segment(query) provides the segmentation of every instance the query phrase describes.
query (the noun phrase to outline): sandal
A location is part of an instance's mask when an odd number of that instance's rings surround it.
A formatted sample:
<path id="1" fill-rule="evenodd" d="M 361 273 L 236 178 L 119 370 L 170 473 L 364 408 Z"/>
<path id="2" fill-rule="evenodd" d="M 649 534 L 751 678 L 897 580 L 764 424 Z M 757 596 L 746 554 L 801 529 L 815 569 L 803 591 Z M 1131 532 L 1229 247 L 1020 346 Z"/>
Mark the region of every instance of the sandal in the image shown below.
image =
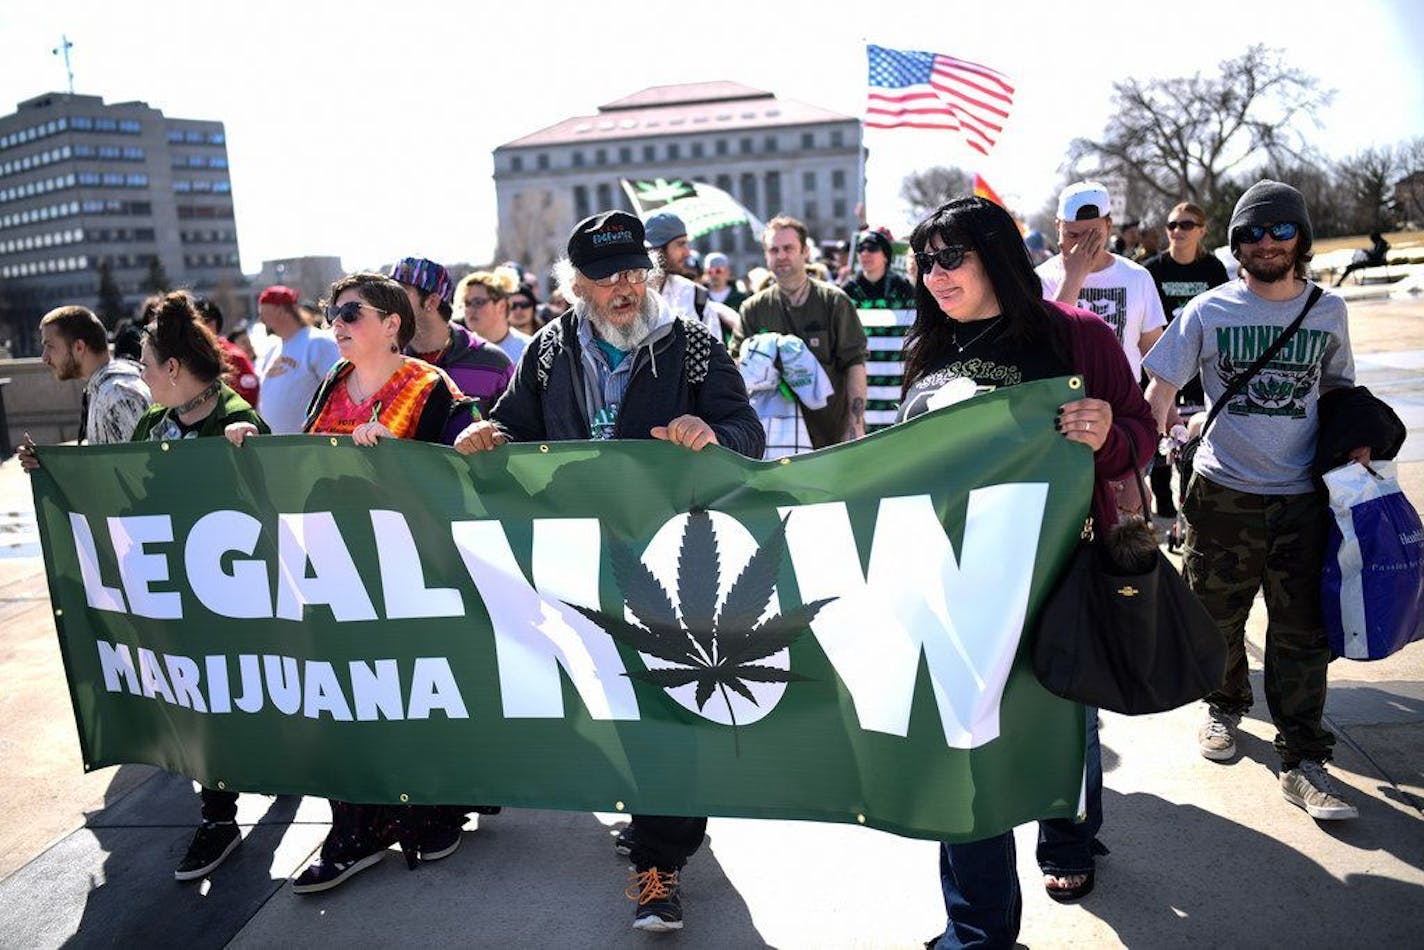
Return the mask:
<path id="1" fill-rule="evenodd" d="M 1091 893 L 1095 883 L 1094 870 L 1083 873 L 1073 874 L 1062 874 L 1044 873 L 1044 885 L 1047 895 L 1056 902 L 1067 903 L 1079 900 Z"/>

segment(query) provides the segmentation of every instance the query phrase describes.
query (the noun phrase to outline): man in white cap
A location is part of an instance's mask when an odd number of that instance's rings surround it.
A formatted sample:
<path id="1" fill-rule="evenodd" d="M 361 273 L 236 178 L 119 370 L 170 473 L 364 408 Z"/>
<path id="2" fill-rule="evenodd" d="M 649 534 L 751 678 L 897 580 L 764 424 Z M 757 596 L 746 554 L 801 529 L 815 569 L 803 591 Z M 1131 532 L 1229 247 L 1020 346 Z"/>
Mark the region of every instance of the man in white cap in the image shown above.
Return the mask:
<path id="1" fill-rule="evenodd" d="M 686 263 L 691 253 L 687 234 L 688 230 L 681 218 L 670 212 L 658 212 L 647 218 L 645 225 L 647 245 L 657 271 L 663 275 L 662 284 L 655 288 L 674 314 L 700 321 L 719 339 L 725 339 L 736 325 L 737 313 L 726 306 L 712 300 L 707 289 L 684 276 Z"/>
<path id="2" fill-rule="evenodd" d="M 1043 296 L 1093 312 L 1113 327 L 1136 378 L 1141 375 L 1141 360 L 1162 333 L 1166 320 L 1152 275 L 1143 267 L 1108 251 L 1108 240 L 1112 230 L 1109 193 L 1103 183 L 1083 180 L 1065 188 L 1059 198 L 1056 224 L 1061 252 L 1035 268 L 1043 283 Z"/>

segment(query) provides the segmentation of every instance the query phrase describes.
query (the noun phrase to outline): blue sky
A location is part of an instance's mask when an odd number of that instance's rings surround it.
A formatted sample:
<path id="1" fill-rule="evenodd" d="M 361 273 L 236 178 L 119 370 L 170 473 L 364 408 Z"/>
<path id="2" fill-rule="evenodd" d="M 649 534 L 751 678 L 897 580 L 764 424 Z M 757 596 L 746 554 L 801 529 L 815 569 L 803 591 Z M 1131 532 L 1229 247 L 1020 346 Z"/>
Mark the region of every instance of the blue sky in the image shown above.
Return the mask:
<path id="1" fill-rule="evenodd" d="M 0 7 L 0 108 L 65 85 L 63 65 L 50 51 L 66 32 L 72 42 L 77 91 L 116 101 L 141 99 L 173 116 L 222 119 L 226 123 L 244 271 L 255 272 L 264 258 L 335 253 L 352 269 L 416 252 L 447 261 L 487 260 L 495 241 L 491 148 L 649 85 L 726 78 L 857 116 L 866 96 L 864 42 L 944 52 L 992 66 L 1017 81 L 1017 105 L 994 155 L 980 160 L 950 133 L 870 130 L 867 201 L 871 220 L 899 231 L 907 225 L 897 192 L 906 172 L 937 163 L 979 170 L 1010 204 L 1029 213 L 1054 194 L 1068 142 L 1076 135 L 1097 135 L 1108 115 L 1111 83 L 1122 78 L 1208 73 L 1255 41 L 1284 48 L 1288 60 L 1338 92 L 1317 133 L 1318 146 L 1332 157 L 1424 134 L 1424 20 L 1411 0 L 1258 4 L 1267 15 L 1239 2 L 1061 4 L 925 2 L 866 4 L 716 2 L 684 5 L 678 21 L 667 20 L 675 6 L 562 0 L 525 4 L 314 2 L 42 2 L 11 0 Z"/>

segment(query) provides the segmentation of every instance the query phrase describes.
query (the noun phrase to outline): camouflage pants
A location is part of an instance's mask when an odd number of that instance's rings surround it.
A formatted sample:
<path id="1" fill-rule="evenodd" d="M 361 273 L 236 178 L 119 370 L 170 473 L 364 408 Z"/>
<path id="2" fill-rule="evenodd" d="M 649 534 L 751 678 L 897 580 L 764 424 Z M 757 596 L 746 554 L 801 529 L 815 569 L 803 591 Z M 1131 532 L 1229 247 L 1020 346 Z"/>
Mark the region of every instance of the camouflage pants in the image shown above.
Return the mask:
<path id="1" fill-rule="evenodd" d="M 1326 535 L 1325 502 L 1319 495 L 1259 495 L 1240 492 L 1193 474 L 1181 509 L 1187 522 L 1183 568 L 1187 583 L 1216 621 L 1229 646 L 1226 674 L 1222 687 L 1207 697 L 1208 704 L 1230 713 L 1243 714 L 1253 705 L 1245 647 L 1245 624 L 1257 591 L 1263 589 L 1268 618 L 1265 642 L 1264 686 L 1268 708 L 1277 732 L 1275 747 L 1287 769 L 1302 759 L 1328 760 L 1335 737 L 1322 725 L 1330 654 L 1320 615 L 1320 583 Z"/>

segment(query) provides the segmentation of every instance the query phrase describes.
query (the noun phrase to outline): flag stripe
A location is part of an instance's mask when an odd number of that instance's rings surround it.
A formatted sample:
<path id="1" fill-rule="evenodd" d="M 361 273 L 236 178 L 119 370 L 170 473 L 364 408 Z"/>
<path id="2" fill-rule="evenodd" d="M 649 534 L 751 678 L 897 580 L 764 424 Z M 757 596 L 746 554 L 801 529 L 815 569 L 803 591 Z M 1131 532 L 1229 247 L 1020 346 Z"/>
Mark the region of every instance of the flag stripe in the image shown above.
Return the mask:
<path id="1" fill-rule="evenodd" d="M 995 145 L 1013 106 L 1015 88 L 1006 76 L 986 66 L 938 53 L 890 49 L 872 45 L 868 46 L 869 80 L 865 122 L 867 128 L 915 128 L 960 131 L 966 145 L 985 156 Z"/>

